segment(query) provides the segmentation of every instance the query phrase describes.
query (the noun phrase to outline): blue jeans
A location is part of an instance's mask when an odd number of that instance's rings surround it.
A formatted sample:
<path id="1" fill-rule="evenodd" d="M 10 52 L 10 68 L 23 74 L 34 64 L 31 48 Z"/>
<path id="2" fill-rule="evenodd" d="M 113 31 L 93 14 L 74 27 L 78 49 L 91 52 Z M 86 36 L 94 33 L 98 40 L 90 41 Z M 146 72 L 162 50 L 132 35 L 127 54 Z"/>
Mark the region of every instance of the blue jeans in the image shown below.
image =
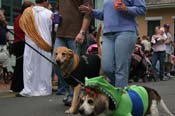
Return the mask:
<path id="1" fill-rule="evenodd" d="M 158 73 L 159 75 L 159 79 L 162 80 L 164 76 L 164 72 L 165 62 L 165 51 L 161 51 L 157 52 L 154 52 L 152 58 L 152 64 L 155 69 L 156 69 L 156 65 L 158 60 L 159 62 L 159 69 L 156 71 L 160 72 Z"/>
<path id="2" fill-rule="evenodd" d="M 55 49 L 62 46 L 68 47 L 68 48 L 73 50 L 74 52 L 75 50 L 75 44 L 74 39 L 68 38 L 56 38 L 54 46 L 54 50 Z M 68 85 L 64 80 L 62 76 L 61 71 L 58 67 L 55 67 L 54 70 L 58 77 L 59 77 L 58 84 L 58 92 L 67 91 L 70 93 L 68 94 L 72 94 L 72 91 L 71 91 L 69 86 Z"/>
<path id="3" fill-rule="evenodd" d="M 72 49 L 74 52 L 76 45 L 74 41 L 74 39 L 68 38 L 59 38 L 57 37 L 54 44 L 54 49 L 58 47 L 64 46 L 70 48 L 68 49 Z"/>
<path id="4" fill-rule="evenodd" d="M 117 87 L 122 87 L 122 88 L 128 85 L 129 70 L 131 58 L 131 54 L 137 40 L 137 36 L 136 32 L 117 32 L 119 33 L 112 34 L 108 34 L 103 36 L 102 53 L 102 68 L 104 72 L 108 77 L 113 85 Z"/>

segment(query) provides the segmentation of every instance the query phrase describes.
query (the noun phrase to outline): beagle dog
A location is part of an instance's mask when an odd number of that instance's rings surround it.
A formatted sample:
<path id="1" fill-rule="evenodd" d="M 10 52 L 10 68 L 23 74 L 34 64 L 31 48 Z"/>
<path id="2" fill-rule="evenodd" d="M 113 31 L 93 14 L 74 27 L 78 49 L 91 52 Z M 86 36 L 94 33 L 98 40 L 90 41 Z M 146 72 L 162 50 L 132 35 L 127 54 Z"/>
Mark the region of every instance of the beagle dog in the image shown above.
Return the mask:
<path id="1" fill-rule="evenodd" d="M 101 24 L 98 30 L 96 39 L 98 48 L 98 54 L 84 55 L 80 56 L 73 52 L 72 50 L 65 47 L 60 47 L 55 50 L 55 56 L 57 65 L 59 66 L 62 72 L 63 77 L 66 82 L 73 87 L 74 92 L 73 95 L 73 99 L 71 105 L 71 106 L 67 111 L 66 109 L 65 113 L 75 113 L 77 109 L 78 101 L 78 99 L 82 85 L 80 84 L 84 84 L 85 80 L 85 77 L 91 78 L 96 76 L 100 75 L 101 69 L 101 57 L 100 59 L 101 53 L 101 45 L 100 43 L 101 27 L 102 29 Z"/>
<path id="2" fill-rule="evenodd" d="M 81 96 L 80 100 L 79 109 L 78 108 L 79 113 L 83 116 L 97 116 L 101 114 L 105 114 L 107 116 L 145 116 L 149 115 L 154 116 L 159 116 L 159 112 L 158 109 L 157 104 L 160 103 L 162 107 L 166 112 L 168 116 L 174 116 L 169 110 L 160 96 L 157 92 L 156 90 L 146 87 L 133 85 L 128 87 L 124 89 L 118 89 L 106 83 L 100 84 L 100 80 L 99 80 L 93 83 L 96 85 L 93 85 L 91 80 L 90 78 L 91 84 L 86 90 L 85 93 Z"/>

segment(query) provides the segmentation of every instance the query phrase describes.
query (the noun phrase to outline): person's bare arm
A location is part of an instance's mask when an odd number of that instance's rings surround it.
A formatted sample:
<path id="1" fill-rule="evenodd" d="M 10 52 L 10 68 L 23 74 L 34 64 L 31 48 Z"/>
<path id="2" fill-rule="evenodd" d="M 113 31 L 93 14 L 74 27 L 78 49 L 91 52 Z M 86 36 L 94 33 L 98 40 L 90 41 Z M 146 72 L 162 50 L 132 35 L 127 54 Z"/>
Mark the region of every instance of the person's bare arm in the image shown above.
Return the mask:
<path id="1" fill-rule="evenodd" d="M 82 25 L 80 31 L 77 35 L 75 39 L 76 42 L 82 44 L 84 42 L 87 31 L 90 24 L 91 16 L 90 14 L 85 13 L 82 23 Z M 92 1 L 91 0 L 87 0 L 89 1 L 86 3 L 84 3 L 88 6 L 92 6 Z"/>
<path id="2" fill-rule="evenodd" d="M 79 33 L 78 34 L 75 39 L 76 42 L 82 44 L 83 43 L 85 39 L 86 33 L 90 24 L 90 19 L 88 19 L 84 17 L 83 21 L 82 26 Z"/>

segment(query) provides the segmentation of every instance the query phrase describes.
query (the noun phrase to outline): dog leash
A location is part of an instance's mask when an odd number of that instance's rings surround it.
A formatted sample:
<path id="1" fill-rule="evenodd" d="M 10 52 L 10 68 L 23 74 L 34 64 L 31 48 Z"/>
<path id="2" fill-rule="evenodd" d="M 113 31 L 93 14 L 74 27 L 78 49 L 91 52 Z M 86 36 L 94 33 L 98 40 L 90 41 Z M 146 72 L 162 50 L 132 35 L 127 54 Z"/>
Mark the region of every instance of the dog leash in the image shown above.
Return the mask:
<path id="1" fill-rule="evenodd" d="M 24 41 L 26 45 L 33 49 L 33 50 L 44 58 L 48 61 L 55 66 L 59 68 L 59 67 L 55 62 L 44 55 L 33 47 L 25 41 Z M 71 79 L 72 77 L 73 79 L 84 87 L 85 86 L 82 82 L 72 75 L 70 75 Z M 12 35 L 16 35 L 18 38 L 22 40 L 18 34 L 16 34 L 10 30 L 8 29 L 6 30 L 12 34 Z"/>
<path id="2" fill-rule="evenodd" d="M 48 58 L 37 50 L 25 41 L 24 41 L 26 45 L 33 49 L 34 51 L 43 57 L 48 61 L 53 64 L 56 65 L 56 63 L 50 59 Z M 16 34 L 10 30 L 8 28 L 7 31 L 14 35 L 15 35 L 19 38 L 21 37 L 17 34 Z M 22 39 L 21 38 L 21 40 L 22 40 Z"/>
<path id="3" fill-rule="evenodd" d="M 82 82 L 72 75 L 69 76 L 72 78 L 80 84 L 81 86 L 85 87 L 85 83 L 84 85 Z"/>

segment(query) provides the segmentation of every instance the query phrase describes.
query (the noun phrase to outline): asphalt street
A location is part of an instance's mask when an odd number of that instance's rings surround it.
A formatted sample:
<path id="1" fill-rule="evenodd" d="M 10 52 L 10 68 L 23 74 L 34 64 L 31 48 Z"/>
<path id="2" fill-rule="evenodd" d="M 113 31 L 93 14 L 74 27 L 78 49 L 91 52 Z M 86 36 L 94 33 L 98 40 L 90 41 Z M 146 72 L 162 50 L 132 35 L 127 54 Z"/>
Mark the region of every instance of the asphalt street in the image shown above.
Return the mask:
<path id="1" fill-rule="evenodd" d="M 65 106 L 64 106 L 62 102 L 62 100 L 64 96 L 59 96 L 54 94 L 50 96 L 40 97 L 15 97 L 14 94 L 10 93 L 5 93 L 7 94 L 0 94 L 0 116 L 78 116 L 76 115 L 70 115 L 64 114 L 64 111 L 69 108 Z M 173 114 L 175 114 L 175 78 L 167 81 L 154 82 L 140 83 L 131 83 L 134 84 L 143 85 L 156 89 L 160 94 L 166 103 L 168 107 Z M 167 116 L 164 112 L 161 107 L 159 107 L 160 115 L 161 116 Z"/>

